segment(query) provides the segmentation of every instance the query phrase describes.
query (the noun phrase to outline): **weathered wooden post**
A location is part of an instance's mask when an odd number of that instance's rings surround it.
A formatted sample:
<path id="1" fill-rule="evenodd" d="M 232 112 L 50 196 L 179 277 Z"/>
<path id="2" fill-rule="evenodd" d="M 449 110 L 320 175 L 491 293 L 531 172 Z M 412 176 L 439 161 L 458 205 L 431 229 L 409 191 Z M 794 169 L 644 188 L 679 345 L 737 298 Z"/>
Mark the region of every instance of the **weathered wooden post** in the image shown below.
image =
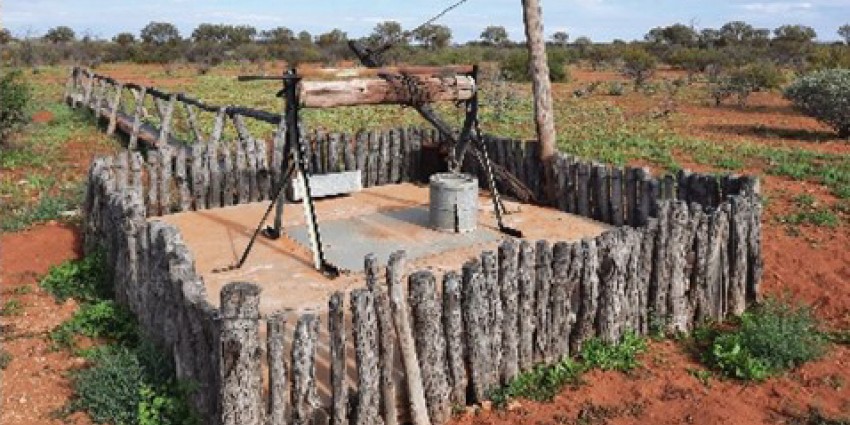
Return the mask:
<path id="1" fill-rule="evenodd" d="M 510 382 L 519 372 L 519 304 L 518 263 L 517 244 L 512 239 L 508 239 L 499 246 L 498 256 L 499 262 L 499 286 L 503 309 L 502 332 L 502 347 L 498 348 L 502 351 L 501 378 L 502 382 Z"/>
<path id="2" fill-rule="evenodd" d="M 427 403 L 431 421 L 436 424 L 442 424 L 449 418 L 451 407 L 449 395 L 450 390 L 446 372 L 446 348 L 444 335 L 441 331 L 442 311 L 438 302 L 436 287 L 436 279 L 430 271 L 421 271 L 411 275 L 409 279 L 410 300 L 417 353 L 422 374 Z"/>
<path id="3" fill-rule="evenodd" d="M 364 265 L 367 287 L 374 294 L 375 302 L 375 309 L 378 321 L 380 349 L 379 367 L 381 374 L 381 395 L 383 410 L 384 425 L 396 425 L 398 421 L 398 415 L 394 374 L 395 366 L 395 328 L 393 324 L 389 298 L 386 289 L 378 285 L 378 265 L 377 258 L 374 254 L 370 254 L 365 257 Z"/>
<path id="4" fill-rule="evenodd" d="M 285 425 L 288 420 L 288 409 L 290 400 L 287 358 L 285 354 L 284 343 L 286 327 L 286 313 L 275 313 L 267 319 L 267 360 L 269 371 L 268 418 L 267 425 Z"/>
<path id="5" fill-rule="evenodd" d="M 554 122 L 554 111 L 551 90 L 550 71 L 548 66 L 543 27 L 542 10 L 539 0 L 522 0 L 525 30 L 530 58 L 530 67 L 532 79 L 536 130 L 540 146 L 539 157 L 542 165 L 546 171 L 544 178 L 545 193 L 549 202 L 555 199 L 556 182 L 551 171 L 556 151 L 556 132 Z"/>
<path id="6" fill-rule="evenodd" d="M 346 339 L 344 321 L 344 293 L 336 292 L 329 298 L 328 313 L 328 329 L 330 337 L 331 372 L 331 391 L 332 395 L 331 420 L 331 425 L 348 425 L 348 386 L 346 380 Z"/>
<path id="7" fill-rule="evenodd" d="M 468 262 L 463 266 L 463 314 L 466 332 L 468 359 L 473 401 L 480 402 L 485 400 L 491 387 L 490 371 L 491 355 L 489 336 L 489 302 L 486 291 L 486 278 L 483 271 L 481 262 L 476 259 Z"/>
<path id="8" fill-rule="evenodd" d="M 451 384 L 451 401 L 458 405 L 466 405 L 466 392 L 468 380 L 466 371 L 463 320 L 461 305 L 461 278 L 457 273 L 452 271 L 445 274 L 443 280 L 443 289 L 442 293 L 443 301 L 443 329 L 445 334 L 447 347 L 447 363 Z"/>
<path id="9" fill-rule="evenodd" d="M 379 342 L 377 317 L 376 317 L 373 293 L 366 288 L 355 289 L 351 294 L 351 307 L 358 382 L 357 401 L 356 405 L 355 420 L 355 425 L 367 425 L 383 423 L 379 414 L 380 404 Z"/>
<path id="10" fill-rule="evenodd" d="M 292 359 L 292 425 L 307 425 L 312 423 L 315 411 L 319 405 L 316 386 L 316 356 L 318 341 L 319 318 L 313 313 L 304 313 L 297 322 L 293 343 Z"/>
<path id="11" fill-rule="evenodd" d="M 260 359 L 259 315 L 260 287 L 250 283 L 230 283 L 221 290 L 220 376 L 221 406 L 221 425 L 261 425 L 263 421 L 262 382 Z"/>
<path id="12" fill-rule="evenodd" d="M 408 306 L 404 294 L 402 279 L 405 266 L 405 251 L 397 251 L 390 256 L 387 269 L 387 279 L 393 316 L 406 375 L 412 422 L 416 425 L 431 425 L 425 400 L 421 371 L 418 362 Z"/>

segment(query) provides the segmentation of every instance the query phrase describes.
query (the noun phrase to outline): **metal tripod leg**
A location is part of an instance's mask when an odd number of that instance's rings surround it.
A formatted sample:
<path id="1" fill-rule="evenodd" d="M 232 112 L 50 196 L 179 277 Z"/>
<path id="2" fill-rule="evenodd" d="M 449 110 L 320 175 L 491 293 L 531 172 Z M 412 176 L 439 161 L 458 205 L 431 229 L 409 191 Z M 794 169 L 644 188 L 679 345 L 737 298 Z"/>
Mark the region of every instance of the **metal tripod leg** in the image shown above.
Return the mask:
<path id="1" fill-rule="evenodd" d="M 504 225 L 502 214 L 504 210 L 500 195 L 495 183 L 494 175 L 488 152 L 485 145 L 481 140 L 480 136 L 475 136 L 475 142 L 481 153 L 477 158 L 483 167 L 484 167 L 493 203 L 498 225 L 501 232 L 514 237 L 523 238 L 522 232 L 516 229 Z"/>
<path id="2" fill-rule="evenodd" d="M 309 175 L 306 170 L 306 147 L 303 140 L 299 140 L 298 144 L 296 162 L 298 165 L 298 176 L 297 180 L 302 186 L 302 191 L 303 195 L 302 200 L 307 229 L 313 254 L 314 267 L 330 278 L 335 278 L 341 273 L 337 267 L 327 262 L 324 256 L 323 248 L 320 231 L 318 226 L 316 212 L 309 179 Z"/>
<path id="3" fill-rule="evenodd" d="M 294 168 L 295 159 L 293 158 L 289 161 L 289 165 L 281 177 L 278 188 L 280 188 L 273 201 L 275 208 L 275 214 L 273 226 L 267 226 L 263 231 L 263 235 L 268 238 L 274 240 L 278 239 L 282 234 L 282 218 L 285 201 L 285 197 L 283 195 L 289 186 L 290 179 L 295 167 Z"/>
<path id="4" fill-rule="evenodd" d="M 266 221 L 273 208 L 282 197 L 282 195 L 286 188 L 286 182 L 294 167 L 289 167 L 280 183 L 274 196 L 254 232 L 250 240 L 238 262 L 230 266 L 214 269 L 212 273 L 219 273 L 238 269 L 242 267 L 247 259 L 259 234 L 264 231 L 262 227 Z M 278 232 L 278 238 L 280 233 Z"/>

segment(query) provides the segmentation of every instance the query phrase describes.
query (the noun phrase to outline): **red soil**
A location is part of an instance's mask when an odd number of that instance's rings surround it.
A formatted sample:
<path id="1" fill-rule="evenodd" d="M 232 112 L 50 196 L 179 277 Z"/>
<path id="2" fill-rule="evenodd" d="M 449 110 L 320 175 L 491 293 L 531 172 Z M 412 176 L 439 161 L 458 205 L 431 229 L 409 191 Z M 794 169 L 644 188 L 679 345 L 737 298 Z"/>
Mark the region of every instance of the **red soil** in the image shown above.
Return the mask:
<path id="1" fill-rule="evenodd" d="M 14 299 L 23 307 L 21 314 L 2 316 L 3 338 L 2 348 L 13 357 L 3 373 L 2 403 L 3 408 L 0 414 L 0 423 L 7 425 L 53 424 L 73 423 L 80 424 L 91 423 L 81 414 L 73 415 L 66 421 L 54 417 L 53 413 L 59 411 L 73 395 L 67 372 L 85 365 L 81 359 L 72 357 L 67 351 L 51 349 L 47 333 L 72 315 L 78 306 L 72 301 L 59 304 L 52 297 L 37 286 L 38 279 L 48 271 L 50 267 L 66 260 L 81 256 L 79 234 L 75 228 L 54 223 L 36 227 L 32 230 L 0 236 L 0 289 L 4 304 Z"/>
<path id="2" fill-rule="evenodd" d="M 651 344 L 650 352 L 642 356 L 643 367 L 628 375 L 616 372 L 594 371 L 584 376 L 584 383 L 578 387 L 563 391 L 550 403 L 522 401 L 510 404 L 507 411 L 496 410 L 467 412 L 453 420 L 452 425 L 565 424 L 609 424 L 613 425 L 640 424 L 754 424 L 787 423 L 788 415 L 803 413 L 811 406 L 817 406 L 827 415 L 846 415 L 850 406 L 845 386 L 849 377 L 846 368 L 850 363 L 850 349 L 844 347 L 833 350 L 819 362 L 809 364 L 785 376 L 771 379 L 756 385 L 743 385 L 739 383 L 711 378 L 704 384 L 694 376 L 702 367 L 683 351 L 680 345 L 670 341 Z"/>
<path id="3" fill-rule="evenodd" d="M 39 111 L 32 116 L 32 121 L 36 123 L 48 123 L 53 120 L 53 114 L 49 111 Z"/>

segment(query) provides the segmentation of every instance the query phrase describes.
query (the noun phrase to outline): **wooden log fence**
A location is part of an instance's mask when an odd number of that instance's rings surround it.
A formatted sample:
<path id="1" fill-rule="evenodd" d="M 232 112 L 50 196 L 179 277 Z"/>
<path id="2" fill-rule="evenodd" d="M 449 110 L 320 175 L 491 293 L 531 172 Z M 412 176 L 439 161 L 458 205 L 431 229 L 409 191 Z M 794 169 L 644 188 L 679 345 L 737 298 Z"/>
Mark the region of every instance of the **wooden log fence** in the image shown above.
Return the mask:
<path id="1" fill-rule="evenodd" d="M 209 140 L 181 147 L 165 144 L 143 156 L 131 150 L 93 161 L 83 207 L 86 249 L 103 248 L 116 290 L 116 298 L 139 316 L 140 326 L 173 357 L 179 377 L 197 383 L 191 400 L 207 424 L 353 424 L 444 424 L 453 406 L 484 402 L 494 390 L 523 372 L 574 353 L 591 337 L 614 343 L 630 332 L 644 335 L 661 330 L 689 332 L 699 323 L 737 315 L 758 298 L 762 269 L 760 237 L 761 206 L 758 179 L 745 176 L 716 177 L 692 173 L 652 177 L 642 168 L 614 167 L 560 154 L 553 163 L 559 195 L 554 199 L 539 199 L 561 210 L 599 220 L 615 226 L 598 237 L 572 242 L 509 240 L 445 274 L 405 269 L 402 253 L 394 254 L 384 272 L 373 255 L 365 259 L 365 285 L 348 294 L 334 293 L 328 301 L 327 324 L 321 312 L 258 314 L 257 304 L 263 295 L 254 283 L 236 283 L 224 287 L 220 309 L 211 305 L 191 255 L 174 226 L 150 218 L 160 215 L 268 199 L 283 146 L 279 137 L 266 144 L 245 134 L 230 145 L 219 141 L 227 113 L 191 102 L 199 110 L 212 109 L 223 118 Z M 361 170 L 367 186 L 419 180 L 425 176 L 421 148 L 435 138 L 433 131 L 408 128 L 352 135 L 307 132 L 315 171 Z M 535 143 L 488 137 L 492 159 L 542 197 L 542 169 L 535 160 Z M 80 98 L 118 99 L 108 79 L 81 78 L 79 83 L 68 83 L 70 93 L 78 86 L 86 90 Z M 318 382 L 319 345 L 330 347 L 329 382 Z M 324 406 L 317 395 L 317 388 L 330 388 L 330 403 Z M 320 341 L 321 327 L 327 326 L 329 341 Z M 345 354 L 350 340 L 354 356 Z"/>

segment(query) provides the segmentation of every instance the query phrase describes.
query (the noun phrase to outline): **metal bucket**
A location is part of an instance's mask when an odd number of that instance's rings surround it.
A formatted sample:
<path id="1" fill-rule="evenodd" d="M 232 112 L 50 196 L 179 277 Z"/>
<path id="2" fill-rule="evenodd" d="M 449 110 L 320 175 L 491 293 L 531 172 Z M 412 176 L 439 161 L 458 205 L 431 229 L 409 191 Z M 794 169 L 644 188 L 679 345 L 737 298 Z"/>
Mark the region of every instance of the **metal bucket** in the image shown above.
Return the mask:
<path id="1" fill-rule="evenodd" d="M 478 179 L 468 174 L 443 173 L 433 175 L 430 179 L 430 224 L 433 229 L 462 233 L 474 231 L 477 225 L 478 207 Z"/>

